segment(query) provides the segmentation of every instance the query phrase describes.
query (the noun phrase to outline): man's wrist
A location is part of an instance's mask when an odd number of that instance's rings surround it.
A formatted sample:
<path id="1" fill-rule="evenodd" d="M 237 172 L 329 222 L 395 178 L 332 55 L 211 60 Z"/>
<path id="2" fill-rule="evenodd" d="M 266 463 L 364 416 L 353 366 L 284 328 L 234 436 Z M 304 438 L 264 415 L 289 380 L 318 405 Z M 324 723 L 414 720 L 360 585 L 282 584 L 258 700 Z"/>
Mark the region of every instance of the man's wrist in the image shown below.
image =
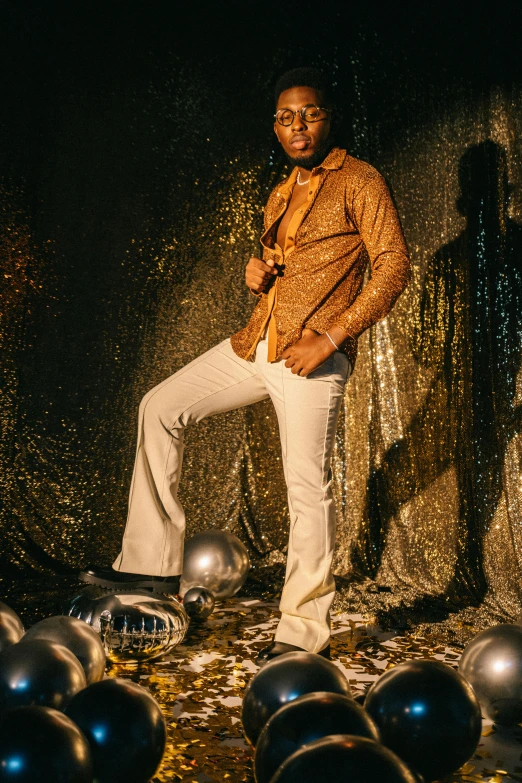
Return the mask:
<path id="1" fill-rule="evenodd" d="M 318 336 L 321 345 L 321 349 L 324 353 L 326 359 L 327 358 L 334 353 L 337 349 L 332 342 L 325 333 L 319 333 Z"/>
<path id="2" fill-rule="evenodd" d="M 324 334 L 327 338 L 333 347 L 334 350 L 339 350 L 340 346 L 336 343 L 327 330 Z"/>
<path id="3" fill-rule="evenodd" d="M 348 336 L 348 334 L 345 329 L 335 324 L 325 330 L 324 335 L 330 343 L 332 348 L 332 352 L 336 350 L 341 350 L 344 343 Z"/>

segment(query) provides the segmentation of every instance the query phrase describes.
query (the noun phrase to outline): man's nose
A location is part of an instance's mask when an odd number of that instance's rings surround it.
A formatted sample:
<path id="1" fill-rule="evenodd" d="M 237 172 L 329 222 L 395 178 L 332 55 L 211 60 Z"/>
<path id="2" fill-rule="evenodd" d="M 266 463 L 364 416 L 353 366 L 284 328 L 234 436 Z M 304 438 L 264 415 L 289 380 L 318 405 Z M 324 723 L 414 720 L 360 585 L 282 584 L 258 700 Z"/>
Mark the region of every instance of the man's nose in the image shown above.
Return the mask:
<path id="1" fill-rule="evenodd" d="M 294 116 L 293 121 L 291 125 L 292 131 L 298 132 L 302 130 L 306 129 L 306 124 L 301 116 L 301 115 L 298 111 Z"/>

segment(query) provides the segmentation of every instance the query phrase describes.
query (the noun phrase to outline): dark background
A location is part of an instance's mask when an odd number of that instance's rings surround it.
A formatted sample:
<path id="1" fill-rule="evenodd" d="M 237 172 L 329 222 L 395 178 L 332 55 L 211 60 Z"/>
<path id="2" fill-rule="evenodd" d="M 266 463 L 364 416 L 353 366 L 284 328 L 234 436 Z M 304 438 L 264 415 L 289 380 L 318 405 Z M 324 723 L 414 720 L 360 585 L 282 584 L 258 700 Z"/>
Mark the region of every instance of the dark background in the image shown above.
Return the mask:
<path id="1" fill-rule="evenodd" d="M 468 148 L 503 133 L 494 143 L 507 154 L 512 208 L 517 212 L 520 202 L 521 4 L 387 4 L 263 2 L 238 3 L 50 2 L 3 2 L 0 11 L 0 59 L 2 70 L 0 137 L 3 303 L 0 345 L 2 352 L 2 568 L 7 575 L 67 572 L 96 557 L 115 555 L 122 529 L 134 447 L 135 411 L 141 394 L 245 322 L 252 305 L 241 281 L 247 256 L 256 252 L 263 205 L 269 189 L 286 170 L 272 139 L 273 84 L 283 69 L 309 64 L 322 66 L 336 81 L 344 118 L 343 143 L 352 153 L 374 164 L 391 180 L 417 275 L 390 328 L 403 405 L 400 416 L 413 427 L 390 448 L 383 440 L 385 413 L 361 426 L 369 456 L 363 468 L 350 453 L 345 417 L 336 471 L 342 512 L 340 570 L 376 578 L 398 507 L 424 492 L 422 458 L 427 429 L 415 436 L 417 402 L 423 362 L 412 348 L 434 258 L 449 281 L 453 268 L 443 251 L 471 217 L 458 211 L 458 161 Z M 498 320 L 483 309 L 485 330 L 469 327 L 479 343 L 493 333 L 493 349 L 485 356 L 477 349 L 467 393 L 456 403 L 446 376 L 445 395 L 447 450 L 455 452 L 455 438 L 465 438 L 471 455 L 454 491 L 455 542 L 440 544 L 425 531 L 424 549 L 433 547 L 455 577 L 448 580 L 479 602 L 491 587 L 483 568 L 482 541 L 506 483 L 501 458 L 519 428 L 516 420 L 499 449 L 501 464 L 485 469 L 498 475 L 499 487 L 481 496 L 480 454 L 506 424 L 499 412 L 487 413 L 492 389 L 514 388 L 519 364 L 518 267 L 509 301 L 497 297 Z M 276 455 L 278 444 L 272 418 L 261 429 L 260 414 L 230 414 L 222 431 L 204 423 L 194 437 L 205 457 L 189 458 L 185 493 L 191 529 L 227 525 L 249 542 L 253 560 L 262 563 L 284 548 L 286 511 Z M 367 372 L 376 358 L 378 331 L 362 342 L 361 368 L 351 392 L 356 410 L 386 408 Z M 389 543 L 392 555 L 383 579 L 430 592 L 446 578 L 422 583 L 431 566 L 418 559 L 416 575 L 393 555 L 406 543 Z M 361 502 L 345 512 L 346 476 L 358 463 Z M 266 502 L 262 471 L 255 472 L 262 451 L 279 485 Z M 472 391 L 494 357 L 496 376 L 481 398 Z M 479 411 L 468 429 L 455 424 L 454 412 L 472 409 Z M 487 182 L 499 175 L 495 155 L 483 165 Z M 499 221 L 491 219 L 487 231 L 497 253 Z M 467 313 L 480 288 L 470 278 L 465 309 Z M 440 509 L 451 506 L 451 488 L 437 494 Z M 457 374 L 471 363 L 459 348 Z M 453 459 L 433 455 L 442 472 Z M 487 275 L 489 290 L 500 290 L 500 282 Z M 510 359 L 498 364 L 500 343 Z M 508 239 L 510 259 L 519 239 Z M 495 198 L 496 219 L 503 210 Z"/>

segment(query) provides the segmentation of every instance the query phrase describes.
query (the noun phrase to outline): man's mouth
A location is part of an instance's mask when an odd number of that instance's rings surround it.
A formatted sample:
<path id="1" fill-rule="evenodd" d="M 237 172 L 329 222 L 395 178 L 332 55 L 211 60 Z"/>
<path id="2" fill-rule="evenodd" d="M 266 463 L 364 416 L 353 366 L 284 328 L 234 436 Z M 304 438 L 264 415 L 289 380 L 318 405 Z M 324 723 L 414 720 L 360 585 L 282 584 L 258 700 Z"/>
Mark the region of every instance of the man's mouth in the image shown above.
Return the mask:
<path id="1" fill-rule="evenodd" d="M 291 139 L 290 145 L 295 149 L 300 150 L 307 149 L 310 145 L 310 139 L 303 135 L 297 135 Z"/>

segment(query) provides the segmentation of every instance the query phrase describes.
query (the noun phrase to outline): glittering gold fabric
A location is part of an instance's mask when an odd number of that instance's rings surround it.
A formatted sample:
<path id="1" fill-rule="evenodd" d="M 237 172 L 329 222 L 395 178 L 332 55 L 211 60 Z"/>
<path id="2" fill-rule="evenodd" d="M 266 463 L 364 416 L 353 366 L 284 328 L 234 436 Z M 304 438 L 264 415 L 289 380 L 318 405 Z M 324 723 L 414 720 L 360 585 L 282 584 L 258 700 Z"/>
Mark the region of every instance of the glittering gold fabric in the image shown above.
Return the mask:
<path id="1" fill-rule="evenodd" d="M 412 258 L 413 279 L 388 316 L 361 334 L 356 368 L 346 387 L 332 466 L 338 523 L 334 568 L 338 589 L 337 606 L 349 611 L 372 611 L 382 624 L 404 627 L 436 623 L 451 644 L 461 643 L 496 620 L 514 620 L 520 614 L 522 554 L 522 385 L 521 362 L 522 306 L 522 155 L 520 144 L 522 93 L 518 87 L 498 87 L 472 98 L 466 89 L 431 120 L 408 111 L 408 135 L 380 136 L 360 104 L 354 107 L 360 133 L 351 152 L 375 165 L 390 182 Z M 262 233 L 262 210 L 274 182 L 283 179 L 281 167 L 268 177 L 265 153 L 233 140 L 234 155 L 220 158 L 212 151 L 212 167 L 201 166 L 196 176 L 188 158 L 179 165 L 167 199 L 145 183 L 160 205 L 153 217 L 137 222 L 131 213 L 126 234 L 120 227 L 127 208 L 107 219 L 116 241 L 97 245 L 77 237 L 77 211 L 61 201 L 39 234 L 30 216 L 31 195 L 26 188 L 6 186 L 0 192 L 2 302 L 1 339 L 2 388 L 0 397 L 1 571 L 50 573 L 115 559 L 121 541 L 136 443 L 136 417 L 140 399 L 150 388 L 247 323 L 254 301 L 244 284 L 244 268 Z M 230 530 L 247 543 L 255 568 L 285 563 L 289 517 L 277 421 L 270 402 L 263 403 L 209 419 L 187 430 L 180 498 L 187 516 L 187 535 L 214 526 Z M 425 106 L 425 89 L 408 94 L 390 119 L 400 127 L 401 113 L 413 98 Z M 171 98 L 151 95 L 150 116 L 167 116 Z M 179 91 L 194 103 L 211 97 L 201 82 Z M 68 239 L 55 225 L 71 226 Z M 369 78 L 362 65 L 361 82 Z"/>
<path id="2" fill-rule="evenodd" d="M 264 260 L 272 259 L 281 269 L 268 293 L 261 296 L 247 326 L 230 339 L 237 354 L 243 358 L 250 356 L 271 315 L 275 318 L 277 336 L 276 359 L 291 344 L 300 338 L 304 327 L 323 333 L 336 324 L 346 330 L 348 336 L 342 348 L 354 366 L 357 352 L 357 338 L 368 328 L 387 315 L 410 278 L 410 263 L 398 217 L 385 181 L 372 166 L 347 154 L 345 150 L 335 147 L 312 173 L 308 200 L 295 231 L 294 242 L 284 254 L 275 241 L 276 225 L 287 207 L 296 181 L 298 169 L 294 168 L 290 177 L 271 192 L 265 211 L 265 230 L 261 238 Z M 372 270 L 371 278 L 361 293 L 364 275 L 369 262 Z"/>

